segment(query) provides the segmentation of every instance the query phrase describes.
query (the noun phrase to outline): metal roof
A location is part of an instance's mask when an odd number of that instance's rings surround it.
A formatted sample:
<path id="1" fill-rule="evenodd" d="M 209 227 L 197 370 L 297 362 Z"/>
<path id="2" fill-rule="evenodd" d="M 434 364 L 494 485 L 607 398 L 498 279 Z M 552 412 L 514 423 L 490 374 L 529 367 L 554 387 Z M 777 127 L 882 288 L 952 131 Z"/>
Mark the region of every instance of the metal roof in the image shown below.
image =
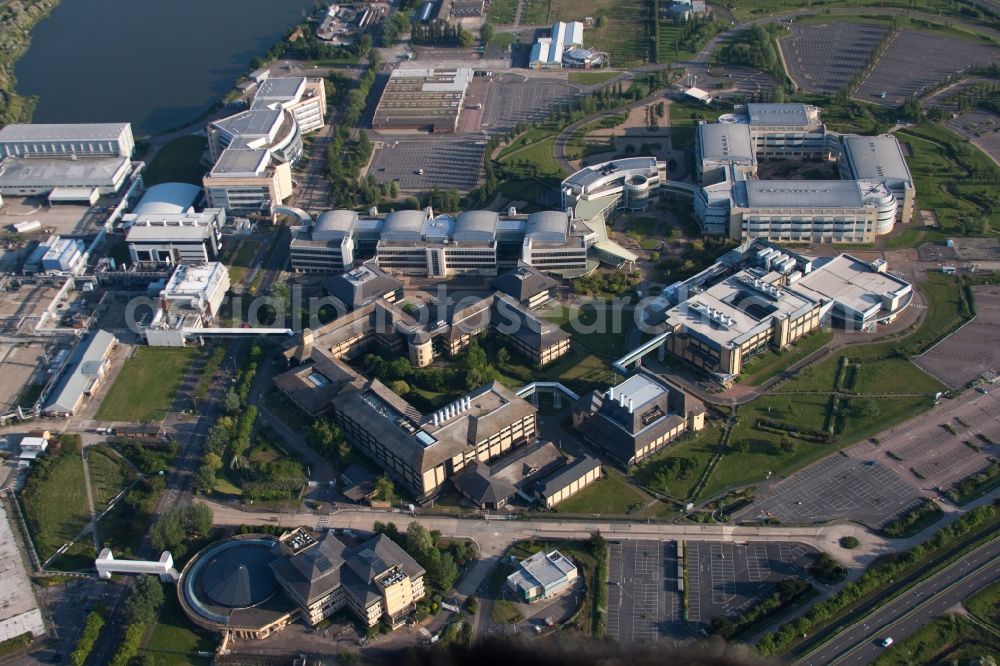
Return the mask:
<path id="1" fill-rule="evenodd" d="M 476 210 L 461 213 L 456 217 L 451 237 L 457 242 L 491 241 L 495 239 L 497 223 L 500 214 L 492 211 Z"/>
<path id="2" fill-rule="evenodd" d="M 0 129 L 0 142 L 30 141 L 91 140 L 116 140 L 124 130 L 130 127 L 130 122 L 115 123 L 48 124 L 20 123 L 10 124 Z"/>
<path id="3" fill-rule="evenodd" d="M 71 368 L 59 382 L 45 408 L 45 412 L 72 413 L 95 377 L 95 367 L 93 362 L 98 362 L 98 367 L 116 341 L 114 334 L 104 330 L 98 330 L 86 341 L 79 344 L 75 350 L 71 362 Z"/>
<path id="4" fill-rule="evenodd" d="M 703 123 L 697 127 L 698 146 L 702 160 L 755 163 L 755 153 L 749 125 L 738 123 Z"/>
<path id="5" fill-rule="evenodd" d="M 839 139 L 853 177 L 858 179 L 897 180 L 912 182 L 912 177 L 898 140 L 892 135 L 865 136 L 853 135 L 844 135 Z"/>
<path id="6" fill-rule="evenodd" d="M 202 187 L 192 184 L 176 182 L 157 184 L 148 188 L 132 212 L 136 215 L 143 215 L 174 214 L 187 212 L 195 205 L 202 193 Z"/>
<path id="7" fill-rule="evenodd" d="M 289 101 L 301 95 L 305 87 L 306 81 L 306 77 L 278 77 L 276 78 L 269 78 L 261 83 L 254 98 L 255 104 L 263 100 L 268 102 L 275 101 Z"/>
<path id="8" fill-rule="evenodd" d="M 209 175 L 252 174 L 258 174 L 266 168 L 270 161 L 270 152 L 265 149 L 251 149 L 229 148 L 222 152 Z"/>
<path id="9" fill-rule="evenodd" d="M 798 103 L 749 103 L 747 107 L 750 124 L 764 126 L 803 126 L 810 125 L 813 121 L 810 117 L 810 106 Z"/>
<path id="10" fill-rule="evenodd" d="M 751 180 L 738 182 L 736 187 L 737 195 L 741 188 L 745 188 L 745 206 L 752 208 L 860 208 L 864 205 L 862 191 L 857 181 L 826 180 L 822 181 L 790 180 Z"/>

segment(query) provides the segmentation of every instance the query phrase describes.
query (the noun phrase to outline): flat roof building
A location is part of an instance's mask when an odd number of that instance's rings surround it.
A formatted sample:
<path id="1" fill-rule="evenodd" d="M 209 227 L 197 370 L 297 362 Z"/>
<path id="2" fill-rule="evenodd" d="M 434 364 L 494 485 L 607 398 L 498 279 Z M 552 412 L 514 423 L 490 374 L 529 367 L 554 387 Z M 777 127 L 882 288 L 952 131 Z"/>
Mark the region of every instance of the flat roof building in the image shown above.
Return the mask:
<path id="1" fill-rule="evenodd" d="M 520 562 L 516 571 L 508 576 L 507 585 L 521 600 L 528 603 L 553 597 L 571 586 L 578 576 L 577 568 L 573 562 L 558 551 L 554 550 L 548 553 L 541 551 Z"/>
<path id="2" fill-rule="evenodd" d="M 94 157 L 98 156 L 131 158 L 134 151 L 134 141 L 130 123 L 91 123 L 69 124 L 13 123 L 0 128 L 0 155 L 7 157 Z"/>
<path id="3" fill-rule="evenodd" d="M 222 240 L 221 231 L 226 219 L 224 208 L 207 208 L 200 212 L 189 211 L 176 213 L 163 213 L 149 212 L 126 214 L 122 219 L 127 228 L 126 240 L 132 262 L 151 262 L 171 264 L 202 263 L 218 259 Z M 143 207 L 146 211 L 167 206 Z"/>
<path id="4" fill-rule="evenodd" d="M 468 68 L 446 69 L 442 68 L 432 69 L 397 69 L 392 72 L 376 108 L 371 127 L 381 130 L 419 129 L 434 132 L 452 132 L 456 130 L 459 114 L 463 104 L 467 87 L 473 76 L 472 70 Z"/>
<path id="5" fill-rule="evenodd" d="M 684 391 L 680 387 L 661 378 L 641 372 L 604 391 L 596 391 L 581 397 L 574 406 L 572 416 L 574 426 L 587 440 L 600 448 L 622 465 L 628 467 L 645 459 L 684 434 L 701 430 L 704 426 L 704 404 Z"/>
<path id="6" fill-rule="evenodd" d="M 209 326 L 215 321 L 221 306 L 230 287 L 229 271 L 225 265 L 217 262 L 200 264 L 179 264 L 159 294 L 159 304 L 150 323 L 143 328 L 143 334 L 150 346 L 184 346 L 188 337 L 192 332 Z"/>
<path id="7" fill-rule="evenodd" d="M 539 38 L 532 46 L 529 58 L 529 69 L 563 68 L 564 53 L 575 48 L 583 48 L 583 22 L 575 21 L 573 22 L 553 22 L 549 37 Z"/>

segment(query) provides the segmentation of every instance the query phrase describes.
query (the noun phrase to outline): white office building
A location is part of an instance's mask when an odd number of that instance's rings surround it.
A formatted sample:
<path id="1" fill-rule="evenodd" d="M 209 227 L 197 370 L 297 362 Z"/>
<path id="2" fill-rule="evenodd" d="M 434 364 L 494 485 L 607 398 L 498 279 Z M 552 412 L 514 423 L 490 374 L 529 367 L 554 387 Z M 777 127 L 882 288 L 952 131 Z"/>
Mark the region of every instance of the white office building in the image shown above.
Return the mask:
<path id="1" fill-rule="evenodd" d="M 217 262 L 200 264 L 179 265 L 159 294 L 160 304 L 151 322 L 143 332 L 150 346 L 183 346 L 190 332 L 210 325 L 216 320 L 219 310 L 230 287 L 230 280 L 227 267 Z"/>

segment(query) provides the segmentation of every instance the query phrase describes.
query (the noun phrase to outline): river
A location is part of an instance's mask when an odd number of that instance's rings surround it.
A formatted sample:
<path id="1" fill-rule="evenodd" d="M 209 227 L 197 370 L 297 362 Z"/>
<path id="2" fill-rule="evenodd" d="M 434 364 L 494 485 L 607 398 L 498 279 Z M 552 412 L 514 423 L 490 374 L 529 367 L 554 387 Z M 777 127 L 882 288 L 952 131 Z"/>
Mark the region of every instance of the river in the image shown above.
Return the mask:
<path id="1" fill-rule="evenodd" d="M 132 122 L 136 135 L 154 134 L 192 122 L 232 89 L 236 77 L 248 69 L 250 60 L 264 52 L 314 7 L 314 0 L 63 0 L 50 16 L 35 27 L 30 48 L 15 68 L 18 93 L 40 97 L 33 122 Z"/>

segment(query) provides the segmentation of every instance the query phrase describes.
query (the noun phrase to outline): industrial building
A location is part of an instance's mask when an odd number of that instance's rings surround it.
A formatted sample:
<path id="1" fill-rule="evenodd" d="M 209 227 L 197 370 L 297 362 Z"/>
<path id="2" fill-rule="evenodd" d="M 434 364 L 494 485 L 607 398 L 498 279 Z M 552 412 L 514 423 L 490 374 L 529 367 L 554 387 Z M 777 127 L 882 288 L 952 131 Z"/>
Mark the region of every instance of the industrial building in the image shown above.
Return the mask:
<path id="1" fill-rule="evenodd" d="M 152 346 L 184 346 L 186 339 L 198 330 L 209 326 L 215 321 L 223 301 L 230 287 L 228 268 L 223 264 L 215 262 L 203 264 L 179 264 L 159 294 L 159 306 L 156 310 L 151 321 L 142 331 L 148 344 Z"/>
<path id="2" fill-rule="evenodd" d="M 572 585 L 578 577 L 577 568 L 573 562 L 558 551 L 547 552 L 540 551 L 520 562 L 516 571 L 508 576 L 506 580 L 507 585 L 522 602 L 530 603 L 555 596 Z"/>
<path id="3" fill-rule="evenodd" d="M 462 274 L 492 276 L 520 265 L 530 266 L 546 273 L 568 278 L 583 275 L 595 269 L 600 261 L 619 267 L 636 261 L 636 255 L 609 239 L 603 215 L 587 218 L 561 211 L 543 211 L 525 215 L 511 209 L 504 215 L 491 211 L 465 211 L 456 216 L 436 215 L 429 209 L 395 211 L 383 216 L 374 211 L 363 217 L 353 211 L 330 211 L 319 216 L 315 222 L 293 229 L 290 251 L 293 270 L 305 272 L 336 272 L 348 270 L 358 258 L 373 258 L 378 267 L 390 273 L 441 278 Z"/>
<path id="4" fill-rule="evenodd" d="M 583 22 L 575 21 L 573 22 L 557 22 L 553 23 L 549 36 L 540 38 L 532 45 L 529 61 L 529 68 L 536 69 L 563 68 L 564 53 L 569 50 L 583 48 Z"/>
<path id="5" fill-rule="evenodd" d="M 94 394 L 98 389 L 106 376 L 110 364 L 109 358 L 118 341 L 112 333 L 99 329 L 77 345 L 62 377 L 58 382 L 50 395 L 43 409 L 43 413 L 52 416 L 71 416 L 76 413 L 86 398 Z"/>
<path id="6" fill-rule="evenodd" d="M 202 199 L 203 191 L 200 187 L 184 183 L 164 183 L 149 188 L 131 211 L 121 217 L 126 233 L 126 240 L 132 262 L 179 263 L 204 263 L 218 259 L 222 241 L 221 231 L 226 221 L 225 210 L 221 208 L 208 208 L 198 212 L 195 207 Z"/>
<path id="7" fill-rule="evenodd" d="M 51 203 L 80 203 L 92 205 L 100 195 L 114 193 L 120 190 L 133 171 L 131 156 L 135 149 L 130 123 L 107 123 L 103 124 L 10 124 L 0 130 L 0 194 L 19 196 L 48 196 Z"/>
<path id="8" fill-rule="evenodd" d="M 781 350 L 825 324 L 841 326 L 850 330 L 871 331 L 880 323 L 891 323 L 912 300 L 912 286 L 888 272 L 885 261 L 863 262 L 847 255 L 832 258 L 814 259 L 759 239 L 745 243 L 722 257 L 718 263 L 686 281 L 673 285 L 663 292 L 662 303 L 653 308 L 662 312 L 661 319 L 670 333 L 665 342 L 666 349 L 676 357 L 715 376 L 724 383 L 739 375 L 747 361 L 769 349 Z"/>
<path id="9" fill-rule="evenodd" d="M 641 371 L 604 392 L 596 390 L 584 396 L 574 404 L 572 415 L 573 425 L 585 439 L 600 448 L 620 464 L 627 467 L 638 463 L 652 455 L 683 435 L 701 430 L 705 421 L 705 405 L 673 383 Z"/>
<path id="10" fill-rule="evenodd" d="M 312 627 L 345 607 L 368 628 L 382 622 L 389 628 L 397 628 L 424 595 L 424 570 L 391 539 L 381 534 L 350 548 L 329 532 L 318 538 L 301 527 L 276 538 L 259 535 L 241 535 L 215 543 L 195 555 L 182 570 L 178 584 L 178 598 L 185 613 L 192 622 L 206 629 L 224 634 L 224 643 L 233 638 L 262 640 L 300 617 Z"/>
<path id="11" fill-rule="evenodd" d="M 57 235 L 53 235 L 39 243 L 26 260 L 23 267 L 24 272 L 29 274 L 40 273 L 59 275 L 78 274 L 85 266 L 86 259 L 84 243 L 80 240 L 61 237 Z"/>
<path id="12" fill-rule="evenodd" d="M 269 77 L 261 83 L 248 110 L 211 122 L 207 127 L 209 152 L 214 165 L 203 181 L 209 207 L 220 208 L 232 214 L 273 218 L 276 209 L 292 192 L 291 165 L 301 157 L 303 150 L 303 134 L 321 129 L 325 124 L 326 101 L 323 80 L 300 77 Z"/>
<path id="13" fill-rule="evenodd" d="M 694 194 L 694 211 L 705 234 L 727 235 L 734 239 L 765 238 L 781 242 L 842 243 L 866 243 L 893 230 L 896 220 L 910 221 L 915 191 L 912 178 L 897 141 L 893 136 L 865 137 L 828 132 L 820 121 L 818 108 L 801 104 L 748 104 L 737 113 L 721 117 L 718 123 L 704 123 L 698 126 L 695 164 L 700 188 Z M 836 156 L 841 180 L 757 180 L 759 160 L 769 158 L 805 158 L 828 160 Z"/>
<path id="14" fill-rule="evenodd" d="M 464 102 L 467 87 L 473 76 L 473 70 L 468 68 L 439 69 L 397 69 L 392 72 L 380 99 L 372 121 L 372 127 L 381 130 L 424 130 L 432 132 L 454 132 L 457 127 L 458 118 Z"/>

